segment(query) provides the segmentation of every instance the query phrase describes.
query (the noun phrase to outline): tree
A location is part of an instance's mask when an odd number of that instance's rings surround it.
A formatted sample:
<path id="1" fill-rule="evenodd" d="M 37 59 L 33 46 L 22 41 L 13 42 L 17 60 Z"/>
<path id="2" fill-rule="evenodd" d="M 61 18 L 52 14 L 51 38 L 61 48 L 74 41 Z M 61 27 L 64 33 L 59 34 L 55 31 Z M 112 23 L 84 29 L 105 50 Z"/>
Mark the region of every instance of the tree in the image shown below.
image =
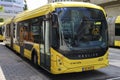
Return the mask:
<path id="1" fill-rule="evenodd" d="M 83 0 L 83 2 L 90 2 L 90 0 Z"/>
<path id="2" fill-rule="evenodd" d="M 4 19 L 2 18 L 0 18 L 0 22 L 4 22 Z"/>
<path id="3" fill-rule="evenodd" d="M 0 12 L 3 12 L 4 11 L 4 7 L 2 6 L 0 6 Z"/>
<path id="4" fill-rule="evenodd" d="M 29 9 L 27 8 L 27 4 L 26 0 L 24 0 L 24 10 L 25 10 Z"/>

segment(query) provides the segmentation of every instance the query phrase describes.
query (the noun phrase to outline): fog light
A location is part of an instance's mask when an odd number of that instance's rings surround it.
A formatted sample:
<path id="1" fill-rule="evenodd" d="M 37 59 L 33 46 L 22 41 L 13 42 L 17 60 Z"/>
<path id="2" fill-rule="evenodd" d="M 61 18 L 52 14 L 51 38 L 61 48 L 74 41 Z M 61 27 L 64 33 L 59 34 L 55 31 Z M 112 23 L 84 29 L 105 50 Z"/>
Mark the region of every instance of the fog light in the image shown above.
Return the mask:
<path id="1" fill-rule="evenodd" d="M 102 61 L 103 59 L 104 58 L 99 58 L 98 61 Z"/>

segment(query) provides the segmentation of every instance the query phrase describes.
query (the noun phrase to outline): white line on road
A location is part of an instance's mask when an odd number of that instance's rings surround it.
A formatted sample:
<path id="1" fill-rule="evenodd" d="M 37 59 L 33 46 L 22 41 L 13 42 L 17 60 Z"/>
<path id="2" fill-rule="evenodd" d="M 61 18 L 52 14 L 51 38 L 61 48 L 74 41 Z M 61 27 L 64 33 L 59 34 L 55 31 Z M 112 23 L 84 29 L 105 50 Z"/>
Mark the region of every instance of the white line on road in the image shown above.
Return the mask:
<path id="1" fill-rule="evenodd" d="M 110 60 L 110 64 L 115 66 L 120 67 L 120 61 L 119 63 L 120 60 Z"/>
<path id="2" fill-rule="evenodd" d="M 120 77 L 116 77 L 116 78 L 105 79 L 108 80 L 118 80 L 119 79 L 120 80 Z"/>
<path id="3" fill-rule="evenodd" d="M 0 45 L 5 45 L 5 43 L 1 42 L 0 41 Z"/>
<path id="4" fill-rule="evenodd" d="M 0 65 L 0 80 L 6 80 L 1 67 Z"/>

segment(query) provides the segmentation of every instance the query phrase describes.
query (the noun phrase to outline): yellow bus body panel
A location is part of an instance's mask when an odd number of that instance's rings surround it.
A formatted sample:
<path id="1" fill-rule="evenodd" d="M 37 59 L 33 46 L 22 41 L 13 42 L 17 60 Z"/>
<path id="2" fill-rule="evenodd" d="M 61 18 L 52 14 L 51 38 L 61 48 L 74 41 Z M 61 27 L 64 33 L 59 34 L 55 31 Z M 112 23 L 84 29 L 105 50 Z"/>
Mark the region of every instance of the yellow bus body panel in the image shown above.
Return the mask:
<path id="1" fill-rule="evenodd" d="M 115 40 L 114 45 L 114 46 L 119 47 L 120 47 L 120 41 Z"/>
<path id="2" fill-rule="evenodd" d="M 41 44 L 33 43 L 31 41 L 31 45 L 33 45 L 33 48 L 31 50 L 25 49 L 24 50 L 24 57 L 25 57 L 30 60 L 32 60 L 32 53 L 33 49 L 37 52 L 38 62 L 39 66 L 40 64 L 40 50 L 39 45 Z"/>
<path id="3" fill-rule="evenodd" d="M 109 62 L 108 61 L 108 51 L 105 52 L 107 53 L 103 56 L 95 58 L 87 59 L 75 60 L 69 59 L 63 56 L 59 53 L 53 49 L 51 47 L 51 73 L 55 74 L 68 73 L 75 72 L 79 72 L 91 70 L 95 70 L 100 68 L 107 67 Z"/>
<path id="4" fill-rule="evenodd" d="M 24 57 L 25 57 L 30 60 L 31 60 L 31 51 L 27 49 L 24 49 Z"/>
<path id="5" fill-rule="evenodd" d="M 16 52 L 20 53 L 20 46 L 19 46 L 15 44 L 14 43 L 13 48 Z"/>
<path id="6" fill-rule="evenodd" d="M 38 65 L 40 65 L 40 46 L 39 48 L 40 44 L 35 43 L 33 46 L 33 49 L 31 50 L 35 49 L 37 53 L 38 61 Z"/>
<path id="7" fill-rule="evenodd" d="M 120 23 L 120 16 L 117 16 L 115 23 Z"/>
<path id="8" fill-rule="evenodd" d="M 32 43 L 33 47 L 31 50 L 25 49 L 24 47 L 24 57 L 25 57 L 30 60 L 32 60 L 32 56 L 31 55 L 34 48 L 37 52 L 38 60 L 38 62 L 39 66 L 40 64 L 40 53 L 39 49 L 40 51 L 39 45 L 41 44 Z M 14 43 L 13 48 L 16 52 L 20 53 L 20 46 L 15 44 Z"/>
<path id="9" fill-rule="evenodd" d="M 3 41 L 3 37 L 4 36 L 0 35 L 0 40 Z"/>
<path id="10" fill-rule="evenodd" d="M 0 34 L 0 41 L 3 41 L 3 35 Z M 0 22 L 0 27 L 2 27 L 4 23 L 5 22 Z M 2 30 L 1 29 L 1 31 L 2 31 Z"/>

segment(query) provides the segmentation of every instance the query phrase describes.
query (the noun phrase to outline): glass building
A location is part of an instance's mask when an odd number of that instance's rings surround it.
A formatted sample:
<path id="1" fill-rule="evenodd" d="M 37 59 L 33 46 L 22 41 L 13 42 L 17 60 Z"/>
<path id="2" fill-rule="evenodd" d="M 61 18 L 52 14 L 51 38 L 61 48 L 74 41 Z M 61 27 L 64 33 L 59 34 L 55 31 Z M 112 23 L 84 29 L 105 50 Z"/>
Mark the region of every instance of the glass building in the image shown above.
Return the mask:
<path id="1" fill-rule="evenodd" d="M 23 11 L 24 5 L 24 0 L 0 0 L 0 18 L 6 19 L 14 16 L 19 13 Z"/>

